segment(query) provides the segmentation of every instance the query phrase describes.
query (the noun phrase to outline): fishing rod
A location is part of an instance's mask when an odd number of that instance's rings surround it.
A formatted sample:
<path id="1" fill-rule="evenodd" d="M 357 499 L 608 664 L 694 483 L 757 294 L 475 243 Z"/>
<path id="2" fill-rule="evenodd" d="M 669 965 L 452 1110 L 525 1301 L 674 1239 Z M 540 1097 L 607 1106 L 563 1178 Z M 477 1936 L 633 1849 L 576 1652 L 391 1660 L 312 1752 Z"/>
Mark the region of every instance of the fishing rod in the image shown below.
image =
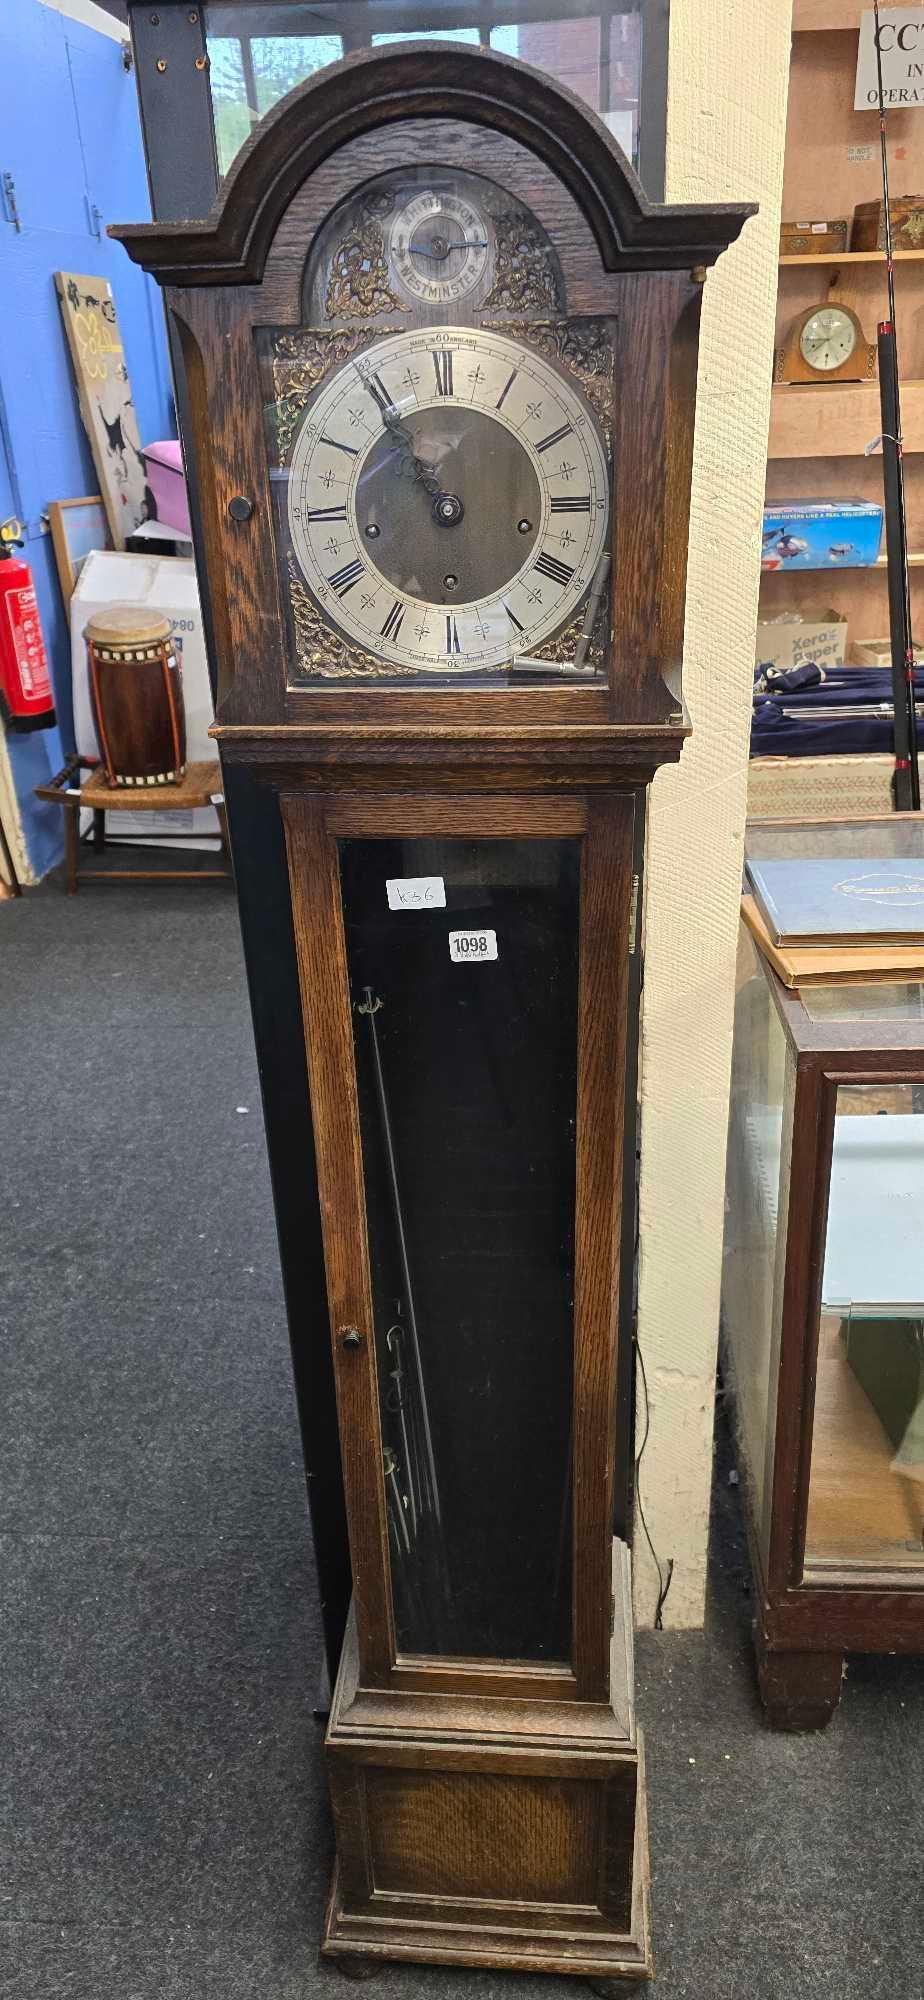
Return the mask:
<path id="1" fill-rule="evenodd" d="M 904 483 L 900 390 L 895 304 L 894 265 L 880 31 L 879 0 L 874 0 L 874 38 L 877 76 L 887 289 L 888 317 L 879 323 L 877 336 L 891 656 L 894 754 L 893 797 L 896 811 L 921 809 L 914 682 L 914 658 Z"/>

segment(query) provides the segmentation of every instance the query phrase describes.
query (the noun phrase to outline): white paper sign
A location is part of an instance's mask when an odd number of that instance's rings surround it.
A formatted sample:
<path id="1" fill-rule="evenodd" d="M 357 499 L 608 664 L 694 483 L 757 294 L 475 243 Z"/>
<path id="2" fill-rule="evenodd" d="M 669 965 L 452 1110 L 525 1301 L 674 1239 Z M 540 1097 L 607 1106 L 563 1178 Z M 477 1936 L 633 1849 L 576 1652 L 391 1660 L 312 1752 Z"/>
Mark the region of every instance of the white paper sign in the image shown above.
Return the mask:
<path id="1" fill-rule="evenodd" d="M 467 964 L 498 960 L 498 954 L 496 932 L 492 930 L 468 930 L 449 933 L 450 956 L 454 963 Z"/>
<path id="2" fill-rule="evenodd" d="M 886 108 L 924 106 L 924 7 L 880 8 L 879 45 L 882 71 L 883 101 Z M 875 14 L 870 10 L 861 14 L 854 109 L 878 109 L 878 81 L 875 36 Z"/>
<path id="3" fill-rule="evenodd" d="M 443 877 L 422 877 L 418 878 L 394 878 L 386 880 L 388 907 L 392 910 L 415 910 L 446 907 L 446 897 Z"/>

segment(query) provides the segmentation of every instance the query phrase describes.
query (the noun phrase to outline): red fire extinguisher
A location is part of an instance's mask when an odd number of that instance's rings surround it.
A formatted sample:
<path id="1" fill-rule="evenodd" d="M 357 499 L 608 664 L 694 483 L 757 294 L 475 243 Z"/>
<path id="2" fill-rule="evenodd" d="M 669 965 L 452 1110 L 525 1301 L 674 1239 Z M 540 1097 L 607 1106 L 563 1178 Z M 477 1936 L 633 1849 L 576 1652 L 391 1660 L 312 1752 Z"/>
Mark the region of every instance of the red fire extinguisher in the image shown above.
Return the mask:
<path id="1" fill-rule="evenodd" d="M 55 711 L 48 665 L 31 570 L 26 563 L 13 555 L 14 548 L 22 548 L 19 521 L 11 520 L 0 524 L 0 715 L 9 730 L 27 731 L 54 725 Z"/>

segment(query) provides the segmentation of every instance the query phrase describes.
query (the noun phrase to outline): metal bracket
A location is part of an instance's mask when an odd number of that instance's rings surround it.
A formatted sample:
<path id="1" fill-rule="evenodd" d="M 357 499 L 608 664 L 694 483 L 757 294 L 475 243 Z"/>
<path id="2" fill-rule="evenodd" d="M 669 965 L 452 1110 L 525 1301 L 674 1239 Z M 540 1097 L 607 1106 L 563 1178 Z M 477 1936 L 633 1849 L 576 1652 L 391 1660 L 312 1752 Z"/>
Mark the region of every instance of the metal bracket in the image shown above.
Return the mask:
<path id="1" fill-rule="evenodd" d="M 6 220 L 12 224 L 17 233 L 21 233 L 22 224 L 17 205 L 15 182 L 12 173 L 4 170 L 0 178 L 0 196 Z"/>
<path id="2" fill-rule="evenodd" d="M 634 956 L 637 946 L 639 919 L 640 891 L 641 882 L 639 873 L 634 873 L 632 879 L 628 947 L 629 956 Z"/>

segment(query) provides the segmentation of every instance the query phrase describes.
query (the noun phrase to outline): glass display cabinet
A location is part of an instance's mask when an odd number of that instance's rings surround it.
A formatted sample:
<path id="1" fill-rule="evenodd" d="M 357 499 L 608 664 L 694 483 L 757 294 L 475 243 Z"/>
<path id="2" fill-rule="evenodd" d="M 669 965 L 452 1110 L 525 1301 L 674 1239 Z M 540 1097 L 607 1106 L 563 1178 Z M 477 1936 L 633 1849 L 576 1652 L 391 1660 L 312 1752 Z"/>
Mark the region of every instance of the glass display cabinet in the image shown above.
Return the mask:
<path id="1" fill-rule="evenodd" d="M 734 1403 L 757 1594 L 755 1633 L 761 1689 L 769 1720 L 781 1728 L 821 1728 L 838 1706 L 846 1651 L 924 1651 L 924 1260 L 920 1217 L 924 1185 L 924 978 L 891 972 L 871 980 L 784 987 L 742 921 L 739 943 L 722 1298 L 725 1365 Z M 749 829 L 748 850 L 772 859 L 832 858 L 871 884 L 877 860 L 924 860 L 924 830 L 917 815 L 858 824 L 756 825 Z"/>
<path id="2" fill-rule="evenodd" d="M 338 1854 L 322 1949 L 354 1972 L 388 1957 L 555 1971 L 612 1983 L 649 1974 L 644 1769 L 633 1701 L 628 1549 L 614 1534 L 619 1392 L 628 1350 L 619 1337 L 625 1105 L 637 1028 L 638 908 L 646 784 L 689 733 L 678 694 L 700 303 L 708 267 L 743 226 L 745 207 L 652 207 L 604 123 L 566 90 L 489 48 L 412 41 L 334 61 L 282 98 L 234 163 L 208 220 L 119 228 L 129 254 L 164 284 L 219 694 L 217 724 L 261 1071 L 293 1344 L 325 1345 L 337 1405 L 302 1394 L 308 1463 L 322 1430 L 339 1439 L 353 1592 L 346 1632 L 325 1606 L 336 1675 L 326 1745 Z M 314 1491 L 313 1519 L 324 1540 L 326 1506 Z M 310 1141 L 298 1110 L 310 1093 Z"/>

